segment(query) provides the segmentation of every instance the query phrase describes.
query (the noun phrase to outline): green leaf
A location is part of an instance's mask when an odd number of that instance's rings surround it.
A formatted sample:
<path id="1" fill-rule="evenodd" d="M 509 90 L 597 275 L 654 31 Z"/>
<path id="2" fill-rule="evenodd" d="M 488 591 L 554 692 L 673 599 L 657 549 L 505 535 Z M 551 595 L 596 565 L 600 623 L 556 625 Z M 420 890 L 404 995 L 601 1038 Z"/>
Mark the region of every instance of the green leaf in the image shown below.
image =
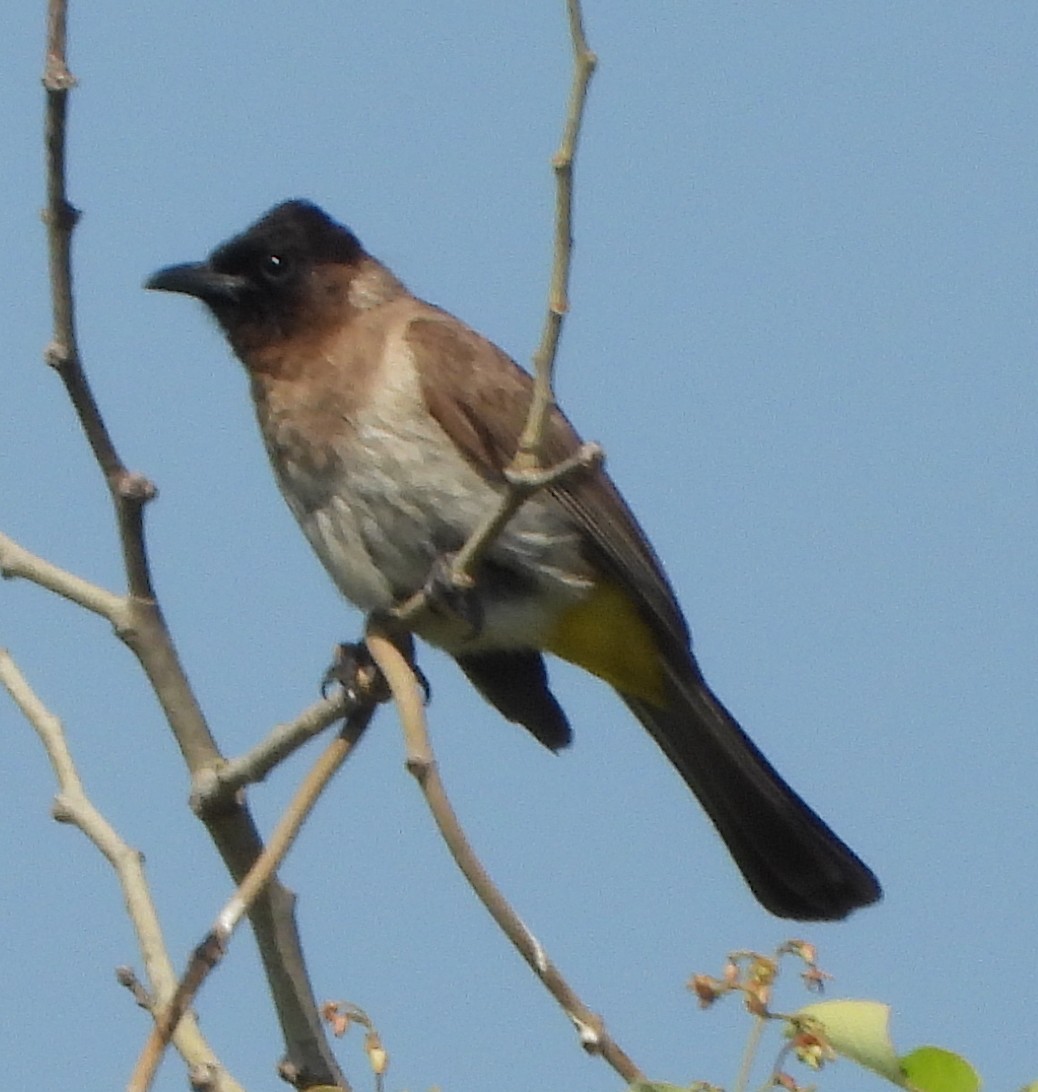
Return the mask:
<path id="1" fill-rule="evenodd" d="M 969 1062 L 959 1055 L 938 1047 L 923 1046 L 902 1057 L 901 1062 L 906 1076 L 912 1088 L 927 1092 L 978 1092 L 981 1086 L 981 1080 Z"/>
<path id="2" fill-rule="evenodd" d="M 808 1005 L 794 1015 L 811 1017 L 824 1025 L 826 1037 L 833 1049 L 900 1086 L 915 1092 L 980 1092 L 981 1080 L 969 1062 L 959 1055 L 938 1047 L 923 1046 L 899 1058 L 889 1034 L 890 1007 L 873 1001 L 835 1000 Z M 1038 1092 L 1036 1084 L 1020 1092 Z"/>
<path id="3" fill-rule="evenodd" d="M 876 1002 L 856 1000 L 832 1000 L 809 1005 L 799 1010 L 795 1015 L 809 1017 L 818 1021 L 824 1026 L 827 1040 L 838 1053 L 855 1061 L 897 1084 L 904 1085 L 904 1075 L 901 1064 L 889 1035 L 890 1006 Z"/>

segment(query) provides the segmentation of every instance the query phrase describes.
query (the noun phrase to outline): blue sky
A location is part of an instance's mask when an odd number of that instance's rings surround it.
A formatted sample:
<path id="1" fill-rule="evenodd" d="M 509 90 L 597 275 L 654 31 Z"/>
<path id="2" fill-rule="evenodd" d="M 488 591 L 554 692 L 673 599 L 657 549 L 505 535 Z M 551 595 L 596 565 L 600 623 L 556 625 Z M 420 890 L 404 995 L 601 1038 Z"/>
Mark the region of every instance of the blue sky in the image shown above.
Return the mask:
<path id="1" fill-rule="evenodd" d="M 731 1082 L 741 1047 L 735 1010 L 700 1014 L 682 986 L 691 971 L 717 969 L 727 951 L 807 935 L 836 979 L 830 993 L 889 1000 L 899 1046 L 937 1041 L 967 1053 L 995 1089 L 1038 1077 L 1033 1038 L 1038 652 L 1034 550 L 1038 535 L 1037 341 L 1038 8 L 1011 3 L 719 4 L 661 0 L 645 9 L 588 0 L 586 30 L 599 57 L 578 169 L 572 304 L 560 354 L 558 396 L 583 433 L 605 444 L 611 470 L 657 545 L 688 614 L 707 678 L 777 765 L 882 877 L 886 901 L 840 925 L 806 928 L 773 920 L 756 906 L 688 792 L 608 688 L 559 666 L 552 673 L 577 733 L 573 749 L 555 758 L 481 704 L 449 661 L 427 651 L 432 727 L 445 779 L 474 844 L 529 926 L 635 1060 L 655 1078 Z M 125 461 L 159 484 L 147 521 L 157 584 L 180 651 L 224 749 L 236 754 L 312 700 L 331 647 L 362 625 L 325 578 L 272 485 L 239 368 L 198 306 L 139 288 L 157 266 L 198 257 L 284 197 L 309 196 L 345 222 L 419 294 L 456 312 L 525 363 L 541 330 L 554 193 L 549 169 L 571 71 L 563 4 L 248 3 L 121 6 L 104 1 L 72 10 L 71 197 L 85 212 L 75 243 L 79 327 L 86 364 Z M 350 998 L 374 1016 L 390 1052 L 392 1092 L 616 1088 L 612 1072 L 580 1052 L 567 1022 L 500 936 L 457 874 L 407 773 L 394 719 L 383 713 L 286 862 L 319 997 Z M 0 933 L 6 950 L 2 1018 L 6 1083 L 97 1088 L 121 1087 L 146 1027 L 111 968 L 138 961 L 111 872 L 80 835 L 48 820 L 52 776 L 36 740 L 6 700 L 0 702 Z M 106 496 L 56 380 L 39 362 L 49 331 L 42 206 L 42 3 L 9 10 L 0 51 L 5 126 L 0 297 L 5 346 L 0 422 L 0 529 L 48 558 L 115 589 L 122 577 Z M 180 964 L 229 892 L 215 853 L 185 809 L 188 782 L 156 707 L 129 655 L 100 623 L 29 585 L 0 587 L 0 638 L 65 725 L 93 799 L 144 854 L 175 961 Z M 249 935 L 243 934 L 198 1003 L 205 1029 L 223 1060 L 250 1088 L 268 1087 L 280 1046 Z M 268 830 L 305 766 L 299 758 L 250 794 Z M 824 1079 L 828 1089 L 863 1089 L 869 1080 L 844 1063 Z M 370 1087 L 355 1042 L 341 1050 L 355 1088 Z M 174 1061 L 156 1087 L 184 1087 Z"/>

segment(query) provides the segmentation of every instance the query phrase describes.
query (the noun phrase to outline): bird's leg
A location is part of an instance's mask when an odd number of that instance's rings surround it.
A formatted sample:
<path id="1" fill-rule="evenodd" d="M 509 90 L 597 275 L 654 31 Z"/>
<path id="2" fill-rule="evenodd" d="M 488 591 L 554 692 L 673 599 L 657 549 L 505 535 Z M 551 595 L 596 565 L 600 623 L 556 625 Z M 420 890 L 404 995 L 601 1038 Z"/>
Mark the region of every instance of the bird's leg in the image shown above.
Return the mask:
<path id="1" fill-rule="evenodd" d="M 478 637 L 483 630 L 484 620 L 483 604 L 474 581 L 467 577 L 459 578 L 453 568 L 454 554 L 445 554 L 435 560 L 422 590 L 429 608 L 436 613 L 458 619 L 469 627 L 469 637 Z"/>

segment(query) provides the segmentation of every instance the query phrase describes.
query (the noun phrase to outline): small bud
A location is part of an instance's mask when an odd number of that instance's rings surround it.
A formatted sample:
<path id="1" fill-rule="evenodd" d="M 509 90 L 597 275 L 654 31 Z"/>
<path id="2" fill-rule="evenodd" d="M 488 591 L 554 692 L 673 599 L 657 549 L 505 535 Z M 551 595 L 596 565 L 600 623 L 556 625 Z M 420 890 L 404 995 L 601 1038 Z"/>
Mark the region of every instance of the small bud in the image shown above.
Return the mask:
<path id="1" fill-rule="evenodd" d="M 814 966 L 817 961 L 817 950 L 814 944 L 806 941 L 797 939 L 789 941 L 786 946 L 786 950 L 802 959 L 808 966 Z"/>
<path id="2" fill-rule="evenodd" d="M 745 1004 L 748 1011 L 753 1015 L 759 1017 L 766 1017 L 769 1011 L 768 1006 L 771 990 L 769 985 L 757 984 L 759 985 L 748 985 L 744 988 Z"/>
<path id="3" fill-rule="evenodd" d="M 351 1016 L 343 1010 L 338 1002 L 326 1002 L 321 1008 L 321 1015 L 335 1037 L 340 1038 L 346 1033 L 352 1022 Z"/>
<path id="4" fill-rule="evenodd" d="M 700 974 L 692 976 L 687 987 L 696 994 L 701 1008 L 707 1008 L 715 1002 L 723 991 L 723 985 L 711 976 Z"/>
<path id="5" fill-rule="evenodd" d="M 383 1076 L 388 1066 L 388 1054 L 382 1045 L 377 1032 L 369 1032 L 365 1037 L 364 1048 L 368 1056 L 371 1067 L 376 1076 Z"/>
<path id="6" fill-rule="evenodd" d="M 824 989 L 824 985 L 827 980 L 831 980 L 832 976 L 823 971 L 817 967 L 812 967 L 803 972 L 801 976 L 806 988 L 812 992 L 821 993 Z"/>
<path id="7" fill-rule="evenodd" d="M 753 982 L 763 985 L 769 985 L 775 981 L 778 971 L 778 965 L 776 961 L 759 954 L 750 966 L 749 977 Z"/>
<path id="8" fill-rule="evenodd" d="M 791 1044 L 795 1055 L 801 1063 L 814 1070 L 820 1070 L 826 1062 L 834 1060 L 836 1056 L 834 1051 L 822 1037 L 811 1032 L 801 1030 L 794 1037 Z"/>

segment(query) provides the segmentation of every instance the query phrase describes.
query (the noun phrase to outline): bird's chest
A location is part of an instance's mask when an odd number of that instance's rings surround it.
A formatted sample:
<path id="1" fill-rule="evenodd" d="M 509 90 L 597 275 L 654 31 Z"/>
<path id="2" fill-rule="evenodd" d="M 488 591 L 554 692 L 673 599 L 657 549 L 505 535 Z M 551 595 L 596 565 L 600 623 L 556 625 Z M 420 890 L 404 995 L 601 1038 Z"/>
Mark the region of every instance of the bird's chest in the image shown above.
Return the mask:
<path id="1" fill-rule="evenodd" d="M 405 369 L 386 377 L 361 405 L 336 401 L 336 392 L 309 401 L 256 399 L 262 432 L 281 491 L 322 563 L 345 597 L 365 611 L 389 608 L 424 587 L 438 559 L 458 551 L 498 501 L 503 486 L 477 472 L 430 413 Z M 578 535 L 553 499 L 544 495 L 528 500 L 491 545 L 477 583 L 483 618 L 482 632 L 475 637 L 467 624 L 460 635 L 452 624 L 423 626 L 419 634 L 446 648 L 533 646 L 558 611 L 587 592 L 589 578 Z"/>
<path id="2" fill-rule="evenodd" d="M 497 489 L 474 472 L 411 391 L 388 385 L 362 407 L 338 404 L 330 397 L 306 403 L 257 402 L 262 433 L 281 491 L 312 546 L 344 595 L 364 610 L 386 607 L 423 586 L 436 559 L 458 549 L 494 502 Z"/>

